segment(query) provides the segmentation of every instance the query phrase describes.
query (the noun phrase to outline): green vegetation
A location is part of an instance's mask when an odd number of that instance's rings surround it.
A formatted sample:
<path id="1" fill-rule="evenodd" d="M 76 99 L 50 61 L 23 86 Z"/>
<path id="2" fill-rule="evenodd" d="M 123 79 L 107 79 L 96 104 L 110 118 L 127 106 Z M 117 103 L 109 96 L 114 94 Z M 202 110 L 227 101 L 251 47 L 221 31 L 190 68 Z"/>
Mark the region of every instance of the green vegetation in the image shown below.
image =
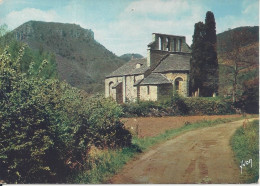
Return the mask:
<path id="1" fill-rule="evenodd" d="M 76 24 L 49 23 L 37 21 L 30 21 L 25 23 L 14 30 L 6 34 L 0 41 L 5 45 L 10 45 L 10 41 L 14 39 L 27 43 L 30 48 L 41 51 L 43 50 L 55 54 L 56 61 L 58 67 L 56 71 L 60 80 L 66 80 L 70 85 L 84 90 L 90 93 L 104 92 L 104 77 L 124 64 L 124 61 L 108 50 L 94 39 L 94 34 L 92 30 L 85 29 Z"/>
<path id="2" fill-rule="evenodd" d="M 131 60 L 132 58 L 136 59 L 143 58 L 143 56 L 139 54 L 131 53 L 133 54 L 129 53 L 128 54 L 124 54 L 120 56 L 121 59 L 127 62 Z"/>
<path id="3" fill-rule="evenodd" d="M 122 109 L 112 99 L 105 99 L 99 96 L 93 97 L 87 97 L 84 92 L 54 78 L 51 79 L 51 73 L 48 75 L 43 72 L 49 63 L 44 59 L 37 69 L 36 63 L 30 63 L 28 69 L 23 72 L 23 61 L 26 50 L 25 45 L 19 50 L 18 55 L 13 55 L 12 50 L 6 49 L 0 57 L 0 121 L 1 125 L 0 130 L 0 179 L 8 183 L 62 183 L 66 182 L 66 177 L 74 172 L 88 168 L 86 164 L 92 146 L 102 149 L 114 149 L 131 146 L 131 134 L 125 129 L 119 119 L 122 114 Z"/>
<path id="4" fill-rule="evenodd" d="M 242 40 L 242 46 L 246 46 L 259 41 L 259 26 L 255 26 L 251 27 L 247 26 L 248 27 L 239 27 L 232 29 L 230 29 L 221 33 L 217 34 L 217 41 L 218 45 L 217 50 L 218 53 L 227 52 L 232 52 L 230 51 L 234 50 L 233 45 L 231 42 L 230 37 L 234 32 L 239 32 L 241 33 L 240 37 L 243 38 L 247 38 L 247 40 Z M 251 37 L 248 37 L 249 36 Z"/>
<path id="5" fill-rule="evenodd" d="M 225 96 L 232 96 L 233 102 L 237 102 L 245 91 L 243 84 L 247 84 L 247 81 L 251 81 L 255 79 L 258 82 L 259 82 L 259 32 L 258 34 L 259 27 L 240 27 L 222 33 L 218 35 L 218 46 L 217 44 L 218 52 L 218 57 L 220 65 L 219 74 L 220 72 L 220 78 L 219 91 L 220 95 Z M 259 83 L 257 83 L 255 88 L 259 87 Z"/>
<path id="6" fill-rule="evenodd" d="M 231 145 L 236 157 L 237 163 L 238 165 L 242 165 L 241 164 L 242 159 L 244 162 L 250 160 L 248 159 L 252 159 L 252 169 L 250 165 L 248 165 L 243 167 L 242 172 L 241 179 L 243 183 L 257 183 L 259 178 L 259 120 L 253 120 L 255 121 L 249 123 L 245 128 L 241 127 L 236 131 L 231 140 Z"/>
<path id="7" fill-rule="evenodd" d="M 190 97 L 186 98 L 175 95 L 169 100 L 159 102 L 145 101 L 140 101 L 135 103 L 131 103 L 123 104 L 122 106 L 124 114 L 124 117 L 153 116 L 159 117 L 164 116 L 168 116 L 191 115 L 214 115 L 233 114 L 235 113 L 235 109 L 230 99 L 226 99 L 219 97 Z"/>
<path id="8" fill-rule="evenodd" d="M 190 66 L 191 64 L 190 79 L 190 94 L 195 94 L 195 92 L 199 90 L 201 96 L 208 97 L 212 96 L 214 93 L 218 94 L 219 75 L 218 72 L 218 62 L 216 50 L 216 42 L 217 38 L 216 33 L 216 25 L 214 15 L 211 11 L 206 12 L 205 24 L 201 22 L 196 23 L 194 27 L 193 42 L 191 46 L 192 51 L 191 56 L 191 61 Z"/>
<path id="9" fill-rule="evenodd" d="M 87 164 L 85 165 L 89 166 L 83 171 L 79 172 L 77 172 L 72 176 L 68 179 L 68 183 L 72 183 L 85 184 L 89 183 L 94 184 L 103 183 L 109 181 L 108 179 L 119 171 L 135 154 L 141 151 L 136 147 L 132 145 L 131 147 L 126 147 L 121 149 L 115 150 L 98 150 L 89 158 Z"/>

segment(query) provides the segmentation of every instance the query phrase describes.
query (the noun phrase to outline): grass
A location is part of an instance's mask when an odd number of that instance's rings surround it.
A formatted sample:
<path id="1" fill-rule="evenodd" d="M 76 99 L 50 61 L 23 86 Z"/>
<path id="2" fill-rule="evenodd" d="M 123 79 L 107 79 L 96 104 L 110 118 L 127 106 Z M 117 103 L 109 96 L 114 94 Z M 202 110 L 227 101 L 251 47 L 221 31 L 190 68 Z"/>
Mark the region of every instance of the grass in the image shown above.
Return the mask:
<path id="1" fill-rule="evenodd" d="M 141 152 L 147 151 L 151 147 L 157 144 L 164 142 L 177 136 L 183 133 L 193 130 L 205 127 L 209 127 L 214 126 L 218 124 L 225 123 L 242 119 L 244 117 L 238 117 L 240 118 L 219 119 L 211 121 L 205 120 L 197 122 L 192 124 L 188 123 L 182 127 L 175 129 L 169 130 L 164 133 L 154 137 L 138 138 L 134 135 L 132 142 L 132 146 L 130 147 L 114 150 L 98 150 L 91 156 L 89 158 L 88 162 L 86 163 L 85 170 L 70 177 L 68 180 L 69 183 L 83 183 L 85 184 L 90 183 L 94 184 L 101 183 L 108 183 L 110 178 L 115 174 L 119 172 L 123 166 L 135 156 Z"/>
<path id="2" fill-rule="evenodd" d="M 249 123 L 245 128 L 241 127 L 236 131 L 231 140 L 231 145 L 235 155 L 238 165 L 242 165 L 241 164 L 242 159 L 244 162 L 250 160 L 248 159 L 252 159 L 252 169 L 249 165 L 242 168 L 242 173 L 240 177 L 241 181 L 244 183 L 256 183 L 258 182 L 259 174 L 259 120 L 253 120 L 255 121 Z"/>
<path id="3" fill-rule="evenodd" d="M 133 147 L 129 147 L 116 150 L 98 150 L 96 154 L 94 156 L 90 157 L 86 165 L 86 170 L 79 173 L 78 173 L 70 178 L 68 182 L 73 183 L 83 184 L 89 183 L 94 184 L 103 183 L 104 181 L 108 181 L 108 179 L 120 170 L 126 162 L 128 162 L 137 152 L 141 152 L 136 147 L 132 146 Z"/>

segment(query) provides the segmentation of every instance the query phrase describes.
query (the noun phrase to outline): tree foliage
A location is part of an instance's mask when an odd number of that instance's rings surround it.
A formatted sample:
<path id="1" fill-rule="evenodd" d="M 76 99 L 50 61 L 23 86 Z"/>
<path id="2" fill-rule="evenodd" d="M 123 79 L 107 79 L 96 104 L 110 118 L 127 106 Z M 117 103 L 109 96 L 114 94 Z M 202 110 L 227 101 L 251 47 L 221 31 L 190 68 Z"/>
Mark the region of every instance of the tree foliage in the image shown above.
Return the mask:
<path id="1" fill-rule="evenodd" d="M 193 93 L 199 89 L 200 91 L 200 95 L 208 97 L 212 96 L 214 93 L 218 93 L 218 63 L 216 49 L 216 25 L 214 15 L 212 12 L 208 11 L 206 15 L 205 24 L 201 22 L 196 23 L 194 31 L 192 48 L 191 71 L 191 93 Z"/>
<path id="2" fill-rule="evenodd" d="M 202 84 L 205 78 L 205 74 L 201 73 L 203 68 L 204 62 L 204 54 L 203 50 L 205 43 L 204 44 L 205 33 L 204 24 L 201 22 L 199 22 L 195 24 L 193 39 L 193 43 L 191 47 L 192 49 L 191 68 L 190 76 L 191 76 L 190 80 L 191 84 L 191 88 L 190 90 L 192 93 L 196 91 L 199 87 L 201 89 L 203 84 Z"/>
<path id="3" fill-rule="evenodd" d="M 235 29 L 226 34 L 226 38 L 227 38 L 229 42 L 222 41 L 220 44 L 219 42 L 220 48 L 224 49 L 221 53 L 220 57 L 225 61 L 225 65 L 228 69 L 229 67 L 229 72 L 223 75 L 225 75 L 225 79 L 227 79 L 232 85 L 232 94 L 233 102 L 239 101 L 238 100 L 242 93 L 243 91 L 243 80 L 242 83 L 239 79 L 239 75 L 248 71 L 253 67 L 257 67 L 256 69 L 258 70 L 258 63 L 259 57 L 258 50 L 251 49 L 251 46 L 247 42 L 253 38 L 252 33 L 248 30 L 246 31 L 238 29 Z M 258 72 L 257 75 L 258 77 Z"/>
<path id="4" fill-rule="evenodd" d="M 5 49 L 4 53 L 0 57 L 0 160 L 0 178 L 8 183 L 50 183 L 65 182 L 66 176 L 74 170 L 79 170 L 83 168 L 87 158 L 89 149 L 93 145 L 100 148 L 115 148 L 129 145 L 131 142 L 131 135 L 123 126 L 119 119 L 122 112 L 121 108 L 113 100 L 96 97 L 89 98 L 84 92 L 72 87 L 66 83 L 53 78 L 47 77 L 43 73 L 49 62 L 45 60 L 37 67 L 34 63 L 30 63 L 24 70 L 22 66 L 26 51 L 26 46 L 21 47 L 16 57 L 12 56 L 9 49 Z"/>

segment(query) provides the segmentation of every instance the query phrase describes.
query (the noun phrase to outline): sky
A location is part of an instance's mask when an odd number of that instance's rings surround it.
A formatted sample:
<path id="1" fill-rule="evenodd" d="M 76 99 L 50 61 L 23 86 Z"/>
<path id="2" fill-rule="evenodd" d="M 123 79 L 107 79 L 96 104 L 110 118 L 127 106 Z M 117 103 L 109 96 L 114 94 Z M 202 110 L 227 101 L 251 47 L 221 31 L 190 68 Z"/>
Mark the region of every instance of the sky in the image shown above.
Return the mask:
<path id="1" fill-rule="evenodd" d="M 205 22 L 206 11 L 212 11 L 215 17 L 217 34 L 230 29 L 241 26 L 259 26 L 259 0 L 0 0 L 0 25 L 7 24 L 9 31 L 28 21 L 33 20 L 50 22 L 73 23 L 78 24 L 82 27 L 94 31 L 95 39 L 109 50 L 119 56 L 126 53 L 138 53 L 147 57 L 147 46 L 152 40 L 152 33 L 160 33 L 185 36 L 188 44 L 192 44 L 192 37 L 194 30 L 194 24 L 200 21 Z"/>

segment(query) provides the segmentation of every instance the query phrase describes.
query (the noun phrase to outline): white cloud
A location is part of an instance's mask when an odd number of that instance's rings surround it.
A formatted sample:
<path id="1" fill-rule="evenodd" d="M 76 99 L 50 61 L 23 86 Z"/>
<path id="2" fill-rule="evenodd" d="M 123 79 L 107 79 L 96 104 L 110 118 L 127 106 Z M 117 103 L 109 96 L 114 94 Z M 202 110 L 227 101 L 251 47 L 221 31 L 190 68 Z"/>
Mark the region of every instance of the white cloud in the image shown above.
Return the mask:
<path id="1" fill-rule="evenodd" d="M 249 14 L 253 13 L 258 12 L 259 8 L 259 4 L 258 0 L 244 0 L 242 4 L 243 6 L 244 7 L 245 7 L 243 11 L 241 12 L 244 14 Z"/>
<path id="2" fill-rule="evenodd" d="M 170 1 L 155 0 L 151 1 L 147 0 L 143 0 L 139 1 L 135 1 L 131 3 L 122 11 L 117 20 L 109 24 L 105 30 L 99 30 L 97 35 L 95 31 L 95 36 L 99 41 L 99 37 L 106 38 L 106 39 L 100 42 L 113 51 L 116 51 L 116 54 L 121 55 L 127 52 L 138 52 L 142 54 L 142 55 L 146 55 L 147 44 L 152 41 L 152 33 L 161 33 L 177 35 L 182 35 L 186 36 L 186 40 L 188 44 L 191 44 L 194 25 L 196 22 L 204 20 L 207 8 L 200 4 L 196 4 L 192 1 L 188 4 L 187 1 L 178 0 Z"/>
<path id="3" fill-rule="evenodd" d="M 26 8 L 19 11 L 13 11 L 8 14 L 7 15 L 5 18 L 3 18 L 2 22 L 8 23 L 8 27 L 11 29 L 13 29 L 22 24 L 25 22 L 32 20 L 43 21 L 48 21 L 46 22 L 55 21 L 59 19 L 59 17 L 54 10 L 44 11 L 38 9 L 32 8 Z"/>
<path id="4" fill-rule="evenodd" d="M 234 28 L 242 26 L 254 26 L 259 25 L 259 5 L 258 0 L 244 0 L 242 3 L 243 8 L 240 15 L 239 16 L 229 15 L 223 17 L 219 17 L 217 20 L 217 24 L 218 22 L 220 23 L 218 29 L 217 28 L 217 33 L 219 33 L 227 30 L 230 28 Z"/>

